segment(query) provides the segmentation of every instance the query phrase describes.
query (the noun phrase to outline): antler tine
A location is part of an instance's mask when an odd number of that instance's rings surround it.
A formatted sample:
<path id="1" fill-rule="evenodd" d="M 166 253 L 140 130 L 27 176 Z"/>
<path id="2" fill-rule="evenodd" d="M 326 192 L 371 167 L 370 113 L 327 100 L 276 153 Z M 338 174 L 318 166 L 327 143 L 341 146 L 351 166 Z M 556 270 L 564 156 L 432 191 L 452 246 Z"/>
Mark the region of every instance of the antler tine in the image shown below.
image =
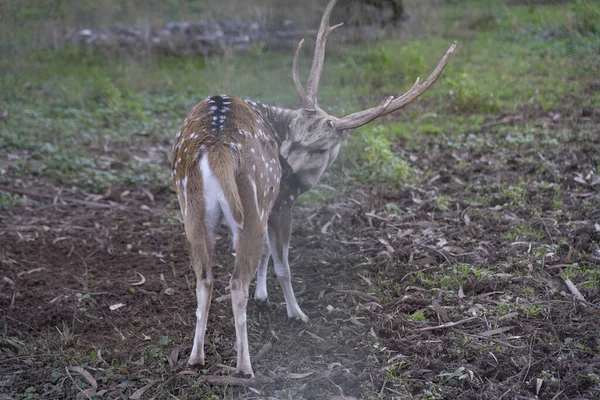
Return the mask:
<path id="1" fill-rule="evenodd" d="M 424 93 L 437 79 L 449 61 L 458 43 L 454 41 L 429 77 L 421 84 L 418 77 L 411 89 L 402 95 L 390 101 L 389 97 L 384 103 L 377 107 L 357 112 L 341 118 L 337 121 L 336 128 L 341 130 L 357 128 L 364 125 L 381 116 L 394 112 L 410 103 Z"/>
<path id="2" fill-rule="evenodd" d="M 311 104 L 302 85 L 299 74 L 298 69 L 299 56 L 304 42 L 303 38 L 299 43 L 294 56 L 292 67 L 292 76 L 294 85 L 297 93 L 301 101 L 304 108 L 311 108 Z"/>
<path id="3" fill-rule="evenodd" d="M 337 0 L 330 0 L 323 14 L 315 43 L 315 47 L 312 66 L 307 83 L 306 96 L 311 103 L 311 107 L 317 107 L 317 93 L 320 79 L 323 67 L 327 37 L 332 31 L 344 23 L 341 23 L 333 26 L 329 26 L 329 22 L 333 7 L 335 6 Z"/>

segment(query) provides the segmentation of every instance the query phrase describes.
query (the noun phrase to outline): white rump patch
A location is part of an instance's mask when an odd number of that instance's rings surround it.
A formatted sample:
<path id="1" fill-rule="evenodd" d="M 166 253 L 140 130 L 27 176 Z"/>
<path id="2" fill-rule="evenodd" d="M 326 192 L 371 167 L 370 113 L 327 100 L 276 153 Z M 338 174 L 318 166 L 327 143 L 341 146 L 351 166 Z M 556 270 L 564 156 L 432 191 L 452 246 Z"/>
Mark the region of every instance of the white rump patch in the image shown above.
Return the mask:
<path id="1" fill-rule="evenodd" d="M 237 241 L 238 229 L 237 223 L 233 217 L 230 207 L 225 197 L 219 181 L 212 171 L 208 161 L 208 157 L 202 157 L 199 168 L 202 175 L 203 183 L 203 192 L 206 208 L 206 225 L 209 236 L 213 238 L 213 230 L 219 221 L 222 211 L 226 222 L 232 232 L 234 247 Z"/>

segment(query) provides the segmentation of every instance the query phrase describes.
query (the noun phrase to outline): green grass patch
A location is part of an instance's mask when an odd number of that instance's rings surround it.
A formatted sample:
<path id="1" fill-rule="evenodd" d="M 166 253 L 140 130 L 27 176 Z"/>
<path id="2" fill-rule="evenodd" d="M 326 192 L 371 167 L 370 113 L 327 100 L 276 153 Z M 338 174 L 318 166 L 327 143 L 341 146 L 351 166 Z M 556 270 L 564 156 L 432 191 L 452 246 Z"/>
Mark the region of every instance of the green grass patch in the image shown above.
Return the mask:
<path id="1" fill-rule="evenodd" d="M 442 35 L 433 31 L 426 37 L 414 34 L 365 45 L 329 46 L 318 103 L 334 115 L 343 115 L 378 103 L 388 95 L 402 93 L 410 87 L 417 76 L 426 77 L 453 40 L 459 39 L 458 50 L 441 78 L 408 112 L 397 114 L 397 123 L 381 125 L 372 124 L 359 130 L 344 148 L 341 159 L 345 168 L 332 170 L 359 181 L 398 185 L 413 184 L 428 173 L 415 167 L 409 151 L 421 148 L 424 135 L 443 135 L 447 146 L 484 146 L 476 134 L 461 144 L 455 139 L 481 125 L 493 114 L 516 113 L 524 108 L 558 112 L 576 112 L 580 109 L 593 107 L 600 94 L 583 95 L 594 81 L 593 71 L 598 65 L 597 45 L 600 41 L 597 26 L 598 4 L 582 0 L 574 3 L 543 6 L 511 6 L 499 1 L 458 3 L 444 1 L 440 7 L 409 1 L 407 6 L 422 14 L 429 26 L 440 22 L 450 32 Z M 246 54 L 235 54 L 224 57 L 147 58 L 119 57 L 67 47 L 58 49 L 9 47 L 0 56 L 0 104 L 2 108 L 0 148 L 15 157 L 0 161 L 0 167 L 17 176 L 32 174 L 51 176 L 59 183 L 83 184 L 98 192 L 115 183 L 161 179 L 166 175 L 126 154 L 128 145 L 149 146 L 157 142 L 171 144 L 174 132 L 191 107 L 209 94 L 228 93 L 282 106 L 297 107 L 299 103 L 291 82 L 291 53 L 268 52 L 259 46 Z M 38 21 L 45 12 L 43 7 L 28 3 L 21 9 L 9 8 L 10 14 L 23 21 Z M 533 131 L 509 132 L 506 138 L 520 143 L 540 139 Z M 67 23 L 73 11 L 56 6 L 52 10 L 53 22 Z M 309 44 L 301 57 L 300 71 L 303 78 L 307 75 L 311 61 Z M 520 195 L 518 188 L 503 188 L 507 200 L 515 202 Z M 95 13 L 96 7 L 85 2 L 80 5 L 84 13 Z M 110 161 L 100 159 L 99 155 L 116 161 L 112 165 L 126 164 L 126 168 L 113 169 Z M 109 14 L 116 10 L 124 16 L 129 11 L 110 6 Z M 441 200 L 440 211 L 447 206 Z"/>

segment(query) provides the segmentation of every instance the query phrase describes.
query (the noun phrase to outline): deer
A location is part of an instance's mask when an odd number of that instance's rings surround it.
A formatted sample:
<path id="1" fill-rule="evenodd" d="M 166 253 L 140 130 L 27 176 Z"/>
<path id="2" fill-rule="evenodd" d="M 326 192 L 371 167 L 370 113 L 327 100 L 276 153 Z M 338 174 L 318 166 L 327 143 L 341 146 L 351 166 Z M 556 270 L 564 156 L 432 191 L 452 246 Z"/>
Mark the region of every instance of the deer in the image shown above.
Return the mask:
<path id="1" fill-rule="evenodd" d="M 306 322 L 308 318 L 298 304 L 292 285 L 288 258 L 292 224 L 292 208 L 298 197 L 315 186 L 337 157 L 342 143 L 358 128 L 376 119 L 401 109 L 424 93 L 439 77 L 455 50 L 456 42 L 452 44 L 429 77 L 422 84 L 418 78 L 407 92 L 398 97 L 390 96 L 379 105 L 339 118 L 329 114 L 317 105 L 317 92 L 324 63 L 325 48 L 328 35 L 342 24 L 330 26 L 329 22 L 336 0 L 330 0 L 323 13 L 316 38 L 312 66 L 304 89 L 299 75 L 298 64 L 304 40 L 299 41 L 292 63 L 292 81 L 303 107 L 297 110 L 268 105 L 227 95 L 216 95 L 199 102 L 191 111 L 182 124 L 173 148 L 171 168 L 173 183 L 181 211 L 191 262 L 196 278 L 195 292 L 197 300 L 195 333 L 188 365 L 195 366 L 205 364 L 204 341 L 214 281 L 211 263 L 217 225 L 224 224 L 231 232 L 235 259 L 230 281 L 231 300 L 236 336 L 237 363 L 233 375 L 245 378 L 253 378 L 247 335 L 247 309 L 250 283 L 256 274 L 257 280 L 254 298 L 262 302 L 267 301 L 267 268 L 271 257 L 279 285 L 283 292 L 288 317 Z"/>

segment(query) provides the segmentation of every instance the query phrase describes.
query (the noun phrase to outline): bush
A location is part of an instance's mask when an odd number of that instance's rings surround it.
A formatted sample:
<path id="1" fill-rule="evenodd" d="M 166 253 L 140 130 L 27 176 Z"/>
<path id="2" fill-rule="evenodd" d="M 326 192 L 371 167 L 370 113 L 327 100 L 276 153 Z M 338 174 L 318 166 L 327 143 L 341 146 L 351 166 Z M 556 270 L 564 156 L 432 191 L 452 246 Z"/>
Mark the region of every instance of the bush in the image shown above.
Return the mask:
<path id="1" fill-rule="evenodd" d="M 354 168 L 351 174 L 363 183 L 367 182 L 400 184 L 408 182 L 417 174 L 405 161 L 392 151 L 390 142 L 379 127 L 366 128 L 358 139 L 352 142 L 349 156 L 348 157 L 357 161 L 359 166 Z"/>
<path id="2" fill-rule="evenodd" d="M 423 73 L 425 69 L 425 62 L 422 54 L 424 50 L 418 43 L 411 43 L 399 49 L 394 47 L 390 50 L 384 46 L 368 48 L 358 54 L 354 54 L 345 61 L 345 67 L 340 73 L 342 85 L 355 81 L 356 76 L 360 77 L 360 82 L 371 89 L 380 90 L 385 92 L 395 90 L 398 86 L 413 83 L 417 76 Z"/>
<path id="3" fill-rule="evenodd" d="M 600 5 L 597 1 L 585 0 L 577 0 L 572 6 L 572 11 L 574 15 L 574 28 L 582 35 L 600 35 Z"/>
<path id="4" fill-rule="evenodd" d="M 450 77 L 447 81 L 450 88 L 451 106 L 454 111 L 469 113 L 492 113 L 500 111 L 500 102 L 495 98 L 493 93 L 487 91 L 466 73 L 462 73 L 454 78 Z"/>

